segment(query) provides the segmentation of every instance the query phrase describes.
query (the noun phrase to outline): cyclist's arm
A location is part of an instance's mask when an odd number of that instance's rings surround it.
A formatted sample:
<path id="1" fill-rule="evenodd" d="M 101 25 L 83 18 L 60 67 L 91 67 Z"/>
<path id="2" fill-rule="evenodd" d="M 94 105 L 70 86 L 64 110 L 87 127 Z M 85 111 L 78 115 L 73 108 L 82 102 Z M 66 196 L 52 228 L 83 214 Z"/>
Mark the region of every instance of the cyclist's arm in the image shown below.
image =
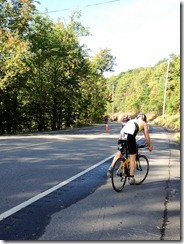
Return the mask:
<path id="1" fill-rule="evenodd" d="M 150 138 L 149 134 L 148 127 L 147 123 L 144 122 L 144 134 L 148 147 L 151 152 L 153 148 L 154 147 L 152 147 Z"/>

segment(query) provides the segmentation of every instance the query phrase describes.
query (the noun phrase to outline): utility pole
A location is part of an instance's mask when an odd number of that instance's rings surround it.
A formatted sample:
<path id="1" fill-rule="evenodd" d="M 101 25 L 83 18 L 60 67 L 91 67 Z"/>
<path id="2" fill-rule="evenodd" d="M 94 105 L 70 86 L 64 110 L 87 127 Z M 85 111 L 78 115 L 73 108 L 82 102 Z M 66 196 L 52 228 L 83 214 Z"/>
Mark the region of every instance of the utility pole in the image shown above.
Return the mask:
<path id="1" fill-rule="evenodd" d="M 170 59 L 169 59 L 167 63 L 166 77 L 165 84 L 164 95 L 163 110 L 163 116 L 162 114 L 163 118 L 163 120 L 165 116 L 165 112 L 166 100 L 166 95 L 168 80 L 168 75 L 169 71 Z"/>
<path id="2" fill-rule="evenodd" d="M 114 112 L 114 83 L 112 86 L 112 116 Z"/>

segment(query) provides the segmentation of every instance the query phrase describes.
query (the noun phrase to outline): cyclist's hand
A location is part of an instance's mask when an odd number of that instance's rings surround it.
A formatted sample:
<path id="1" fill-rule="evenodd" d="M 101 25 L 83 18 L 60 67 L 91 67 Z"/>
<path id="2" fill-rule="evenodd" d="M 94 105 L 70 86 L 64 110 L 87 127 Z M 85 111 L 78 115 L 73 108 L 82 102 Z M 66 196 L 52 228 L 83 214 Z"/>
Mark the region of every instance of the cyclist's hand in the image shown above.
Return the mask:
<path id="1" fill-rule="evenodd" d="M 148 146 L 150 153 L 153 149 L 153 148 L 151 145 L 149 148 Z"/>

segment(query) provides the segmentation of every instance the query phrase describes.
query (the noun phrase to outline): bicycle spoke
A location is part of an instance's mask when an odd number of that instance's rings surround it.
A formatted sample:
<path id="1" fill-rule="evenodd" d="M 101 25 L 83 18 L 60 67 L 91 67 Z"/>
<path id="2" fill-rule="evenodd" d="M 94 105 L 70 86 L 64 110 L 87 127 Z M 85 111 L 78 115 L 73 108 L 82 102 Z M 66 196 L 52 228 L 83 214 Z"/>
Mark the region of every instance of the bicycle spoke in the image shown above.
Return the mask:
<path id="1" fill-rule="evenodd" d="M 143 183 L 143 182 L 146 178 L 148 174 L 149 170 L 149 162 L 146 156 L 142 155 L 138 155 L 136 163 L 136 169 L 134 173 L 135 181 L 136 179 L 136 184 L 140 184 Z"/>
<path id="2" fill-rule="evenodd" d="M 122 191 L 123 188 L 126 182 L 126 178 L 127 178 L 125 175 L 124 160 L 121 158 L 116 161 L 114 166 L 112 170 L 112 175 L 111 180 L 112 178 L 112 183 L 114 190 L 118 192 Z"/>

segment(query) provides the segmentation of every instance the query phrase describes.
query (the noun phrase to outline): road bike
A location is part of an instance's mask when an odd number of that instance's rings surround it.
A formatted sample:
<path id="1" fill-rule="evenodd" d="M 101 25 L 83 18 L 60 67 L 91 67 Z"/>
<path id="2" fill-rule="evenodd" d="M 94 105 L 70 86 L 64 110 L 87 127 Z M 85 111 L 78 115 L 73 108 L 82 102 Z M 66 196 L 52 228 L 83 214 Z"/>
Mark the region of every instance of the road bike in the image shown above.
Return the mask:
<path id="1" fill-rule="evenodd" d="M 112 168 L 111 181 L 112 179 L 112 185 L 115 191 L 120 192 L 122 191 L 128 178 L 129 178 L 130 172 L 130 161 L 127 144 L 126 140 L 119 140 L 118 144 L 120 145 L 118 149 L 121 151 L 122 157 L 116 160 L 115 164 Z M 148 146 L 145 144 L 140 144 L 142 145 L 137 144 L 136 163 L 136 168 L 134 174 L 135 181 L 135 185 L 139 185 L 143 183 L 145 180 L 148 174 L 149 170 L 149 163 L 148 159 L 145 155 L 139 154 L 138 149 L 139 148 L 145 148 Z"/>

